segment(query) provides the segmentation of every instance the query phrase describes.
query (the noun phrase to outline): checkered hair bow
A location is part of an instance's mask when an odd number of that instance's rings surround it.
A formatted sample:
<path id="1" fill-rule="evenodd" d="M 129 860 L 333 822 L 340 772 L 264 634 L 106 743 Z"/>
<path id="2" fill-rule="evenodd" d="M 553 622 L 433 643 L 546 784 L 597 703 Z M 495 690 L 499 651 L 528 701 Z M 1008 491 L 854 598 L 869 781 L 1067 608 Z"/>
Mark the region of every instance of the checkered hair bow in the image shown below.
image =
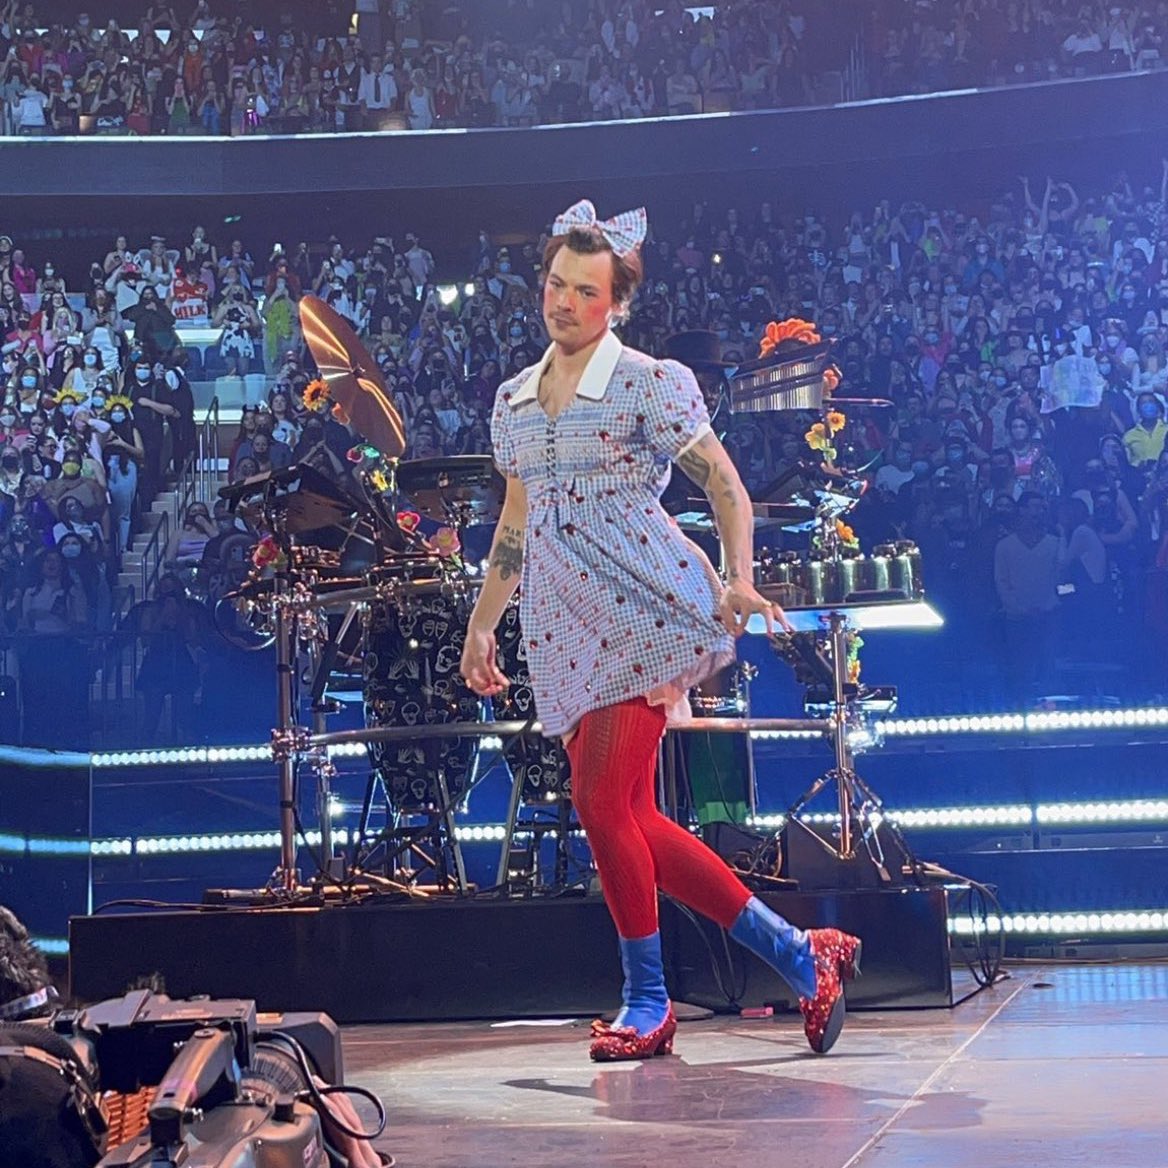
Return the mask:
<path id="1" fill-rule="evenodd" d="M 574 229 L 597 229 L 617 256 L 623 258 L 632 252 L 644 242 L 647 230 L 647 215 L 644 207 L 623 213 L 607 220 L 599 221 L 593 204 L 587 199 L 579 201 L 556 218 L 552 231 L 553 236 L 565 235 Z"/>

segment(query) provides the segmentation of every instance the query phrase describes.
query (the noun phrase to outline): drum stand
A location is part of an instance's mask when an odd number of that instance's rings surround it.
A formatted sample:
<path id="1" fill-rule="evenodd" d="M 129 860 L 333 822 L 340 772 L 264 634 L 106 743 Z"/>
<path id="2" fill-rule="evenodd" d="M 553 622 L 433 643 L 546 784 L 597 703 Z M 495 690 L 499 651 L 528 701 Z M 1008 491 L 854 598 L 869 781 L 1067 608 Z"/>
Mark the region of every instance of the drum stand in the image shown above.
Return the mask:
<path id="1" fill-rule="evenodd" d="M 375 769 L 367 782 L 357 837 L 358 852 L 355 858 L 353 876 L 367 875 L 372 861 L 384 846 L 384 859 L 378 862 L 390 879 L 409 888 L 416 887 L 422 873 L 434 872 L 436 890 L 461 896 L 470 891 L 445 774 L 440 768 L 435 770 L 440 799 L 439 805 L 431 809 L 391 812 L 391 821 L 365 845 L 370 835 L 369 824 L 378 786 L 382 785 L 386 807 L 391 805 L 379 773 Z M 413 867 L 409 861 L 419 861 L 419 867 Z M 421 821 L 407 824 L 407 819 Z"/>
<path id="2" fill-rule="evenodd" d="M 851 708 L 847 696 L 848 619 L 845 613 L 833 612 L 827 615 L 827 639 L 832 669 L 831 735 L 835 760 L 835 766 L 823 774 L 791 805 L 786 815 L 788 826 L 802 817 L 808 805 L 833 783 L 836 788 L 839 827 L 837 840 L 834 844 L 816 836 L 831 858 L 842 863 L 858 859 L 858 842 L 862 842 L 882 884 L 900 883 L 916 870 L 916 861 L 902 834 L 886 817 L 881 800 L 857 773 L 849 737 Z M 890 859 L 885 854 L 886 841 L 898 852 L 895 869 L 889 867 Z"/>

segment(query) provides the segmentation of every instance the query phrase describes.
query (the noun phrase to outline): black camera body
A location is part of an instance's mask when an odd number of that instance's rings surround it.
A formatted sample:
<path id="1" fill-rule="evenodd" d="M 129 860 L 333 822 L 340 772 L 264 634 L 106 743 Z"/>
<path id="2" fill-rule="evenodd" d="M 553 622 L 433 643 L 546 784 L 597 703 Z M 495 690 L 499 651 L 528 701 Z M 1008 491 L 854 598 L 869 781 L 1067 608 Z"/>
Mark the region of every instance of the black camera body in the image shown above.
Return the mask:
<path id="1" fill-rule="evenodd" d="M 39 1077 L 43 1095 L 46 1066 L 53 1066 L 61 1083 L 60 1100 L 37 1099 L 24 1110 L 35 1123 L 37 1107 L 51 1117 L 56 1111 L 74 1113 L 91 1137 L 86 1153 L 64 1161 L 27 1153 L 20 1163 L 83 1168 L 163 1168 L 326 1168 L 331 1162 L 318 1112 L 309 1100 L 310 1078 L 334 1084 L 344 1081 L 340 1037 L 336 1024 L 325 1013 L 258 1014 L 254 1001 L 199 998 L 179 1001 L 142 989 L 84 1009 L 57 1011 L 45 1025 L 24 1025 L 8 1039 L 0 1030 L 0 1048 L 15 1070 L 13 1082 Z M 122 1142 L 110 1147 L 109 1116 L 112 1096 L 133 1096 L 145 1088 L 155 1089 L 141 1131 L 114 1133 Z M 31 1129 L 8 1134 L 17 1142 Z"/>

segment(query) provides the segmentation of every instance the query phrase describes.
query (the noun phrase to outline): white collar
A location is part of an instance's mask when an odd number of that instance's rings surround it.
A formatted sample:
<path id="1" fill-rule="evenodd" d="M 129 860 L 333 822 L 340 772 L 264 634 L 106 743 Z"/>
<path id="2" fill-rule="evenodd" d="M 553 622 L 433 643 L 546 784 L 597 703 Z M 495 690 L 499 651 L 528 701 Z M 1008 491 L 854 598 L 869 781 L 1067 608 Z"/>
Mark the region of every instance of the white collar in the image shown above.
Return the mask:
<path id="1" fill-rule="evenodd" d="M 623 351 L 623 345 L 610 329 L 600 341 L 588 362 L 577 386 L 576 395 L 592 401 L 603 400 L 610 380 Z M 538 364 L 532 367 L 521 386 L 512 393 L 509 404 L 512 408 L 536 399 L 540 381 L 552 358 L 555 348 L 554 344 L 548 347 Z"/>

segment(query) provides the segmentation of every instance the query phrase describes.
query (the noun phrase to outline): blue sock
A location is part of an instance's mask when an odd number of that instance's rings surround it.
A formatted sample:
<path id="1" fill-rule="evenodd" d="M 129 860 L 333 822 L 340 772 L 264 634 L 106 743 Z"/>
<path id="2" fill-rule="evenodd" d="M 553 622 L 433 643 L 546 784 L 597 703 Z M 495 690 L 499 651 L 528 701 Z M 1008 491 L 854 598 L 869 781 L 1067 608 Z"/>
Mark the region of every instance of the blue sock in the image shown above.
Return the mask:
<path id="1" fill-rule="evenodd" d="M 817 983 L 815 963 L 807 933 L 774 912 L 756 897 L 751 897 L 729 930 L 729 936 L 753 952 L 779 973 L 801 997 L 814 998 Z"/>
<path id="2" fill-rule="evenodd" d="M 667 1019 L 670 1003 L 664 980 L 660 933 L 656 932 L 648 936 L 636 939 L 620 938 L 621 961 L 625 977 L 622 995 L 624 1005 L 613 1024 L 618 1027 L 630 1027 L 643 1036 L 658 1028 Z"/>

